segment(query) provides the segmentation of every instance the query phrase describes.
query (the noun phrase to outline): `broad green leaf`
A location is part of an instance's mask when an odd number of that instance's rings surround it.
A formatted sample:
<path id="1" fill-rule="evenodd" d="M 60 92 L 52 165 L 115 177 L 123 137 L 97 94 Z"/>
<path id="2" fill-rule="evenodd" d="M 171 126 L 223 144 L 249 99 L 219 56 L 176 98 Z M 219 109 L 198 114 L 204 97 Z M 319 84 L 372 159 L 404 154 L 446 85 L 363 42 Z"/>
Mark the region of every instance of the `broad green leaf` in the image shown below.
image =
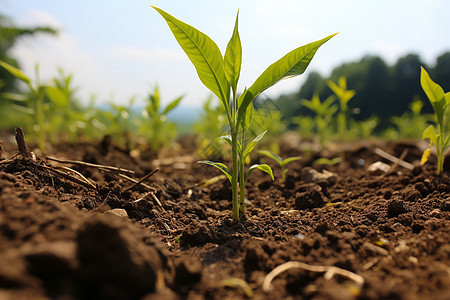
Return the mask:
<path id="1" fill-rule="evenodd" d="M 437 145 L 438 141 L 438 137 L 435 131 L 435 129 L 433 125 L 430 125 L 429 127 L 425 129 L 422 135 L 422 139 L 428 139 L 430 140 L 430 144 Z"/>
<path id="2" fill-rule="evenodd" d="M 180 101 L 182 100 L 183 96 L 182 96 L 169 103 L 168 105 L 163 112 L 162 115 L 166 115 L 168 113 L 176 107 L 177 107 Z"/>
<path id="3" fill-rule="evenodd" d="M 437 102 L 441 100 L 444 96 L 444 92 L 442 88 L 437 84 L 433 81 L 427 72 L 422 66 L 421 68 L 421 75 L 420 79 L 421 85 L 423 89 L 430 101 L 431 102 Z"/>
<path id="4" fill-rule="evenodd" d="M 421 75 L 420 79 L 421 85 L 428 98 L 434 109 L 437 119 L 438 123 L 442 125 L 444 121 L 444 112 L 448 104 L 443 89 L 439 85 L 434 82 L 423 67 L 421 67 Z"/>
<path id="5" fill-rule="evenodd" d="M 283 161 L 281 157 L 275 154 L 274 153 L 267 150 L 262 150 L 258 151 L 258 153 L 262 154 L 268 157 L 273 159 L 274 160 L 281 166 L 282 162 Z"/>
<path id="6" fill-rule="evenodd" d="M 298 156 L 296 157 L 290 157 L 283 160 L 281 166 L 285 166 L 291 162 L 296 161 L 301 159 L 303 157 Z"/>
<path id="7" fill-rule="evenodd" d="M 270 176 L 273 181 L 274 179 L 274 178 L 272 170 L 269 165 L 265 164 L 255 164 L 248 169 L 247 174 L 247 180 L 252 172 L 256 169 L 258 169 L 266 173 Z"/>
<path id="8" fill-rule="evenodd" d="M 17 78 L 23 81 L 29 85 L 30 87 L 31 85 L 31 80 L 19 69 L 5 62 L 0 60 L 0 66 L 7 70 L 10 73 Z"/>
<path id="9" fill-rule="evenodd" d="M 245 110 L 251 101 L 262 92 L 279 81 L 283 79 L 303 74 L 320 46 L 333 37 L 336 33 L 322 39 L 300 47 L 293 50 L 271 65 L 260 75 L 249 89 L 249 93 L 245 98 L 239 109 Z"/>
<path id="10" fill-rule="evenodd" d="M 227 79 L 233 90 L 236 91 L 238 82 L 240 75 L 242 59 L 242 49 L 241 42 L 238 30 L 238 22 L 239 10 L 237 14 L 233 34 L 227 46 L 224 57 L 224 71 Z"/>
<path id="11" fill-rule="evenodd" d="M 214 162 L 208 161 L 198 161 L 197 163 L 205 164 L 210 165 L 215 167 L 221 171 L 226 175 L 230 182 L 232 181 L 232 177 L 231 173 L 229 169 L 225 164 L 221 163 Z"/>
<path id="12" fill-rule="evenodd" d="M 257 143 L 261 140 L 267 131 L 267 130 L 257 136 L 250 142 L 249 142 L 245 148 L 244 152 L 243 153 L 243 159 L 245 160 L 249 154 L 255 147 Z"/>
<path id="13" fill-rule="evenodd" d="M 218 47 L 214 41 L 205 34 L 193 27 L 181 21 L 162 10 L 156 7 L 152 6 L 165 19 L 177 41 L 187 55 L 194 66 L 200 79 L 204 85 L 220 99 L 228 111 L 229 104 L 230 86 L 225 75 L 222 55 Z"/>
<path id="14" fill-rule="evenodd" d="M 45 87 L 45 91 L 48 97 L 52 103 L 60 107 L 69 107 L 69 100 L 65 94 L 59 89 L 55 87 L 49 86 Z"/>

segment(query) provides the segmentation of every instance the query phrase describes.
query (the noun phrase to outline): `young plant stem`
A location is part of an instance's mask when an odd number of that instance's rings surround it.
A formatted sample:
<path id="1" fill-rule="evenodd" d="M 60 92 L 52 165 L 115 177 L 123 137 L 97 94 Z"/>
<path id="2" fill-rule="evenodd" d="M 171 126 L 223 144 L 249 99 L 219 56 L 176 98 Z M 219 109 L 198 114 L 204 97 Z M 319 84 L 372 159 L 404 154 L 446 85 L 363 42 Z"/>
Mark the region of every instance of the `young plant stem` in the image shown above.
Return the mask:
<path id="1" fill-rule="evenodd" d="M 240 207 L 239 209 L 242 214 L 246 213 L 245 212 L 245 177 L 244 173 L 245 165 L 245 158 L 241 157 L 239 162 L 240 166 L 239 177 L 239 184 L 240 190 L 239 194 L 240 198 Z M 245 140 L 245 130 L 242 130 L 242 132 L 241 146 L 244 150 Z"/>
<path id="2" fill-rule="evenodd" d="M 239 161 L 238 144 L 237 135 L 239 128 L 235 122 L 231 128 L 232 142 L 232 160 L 233 164 L 232 169 L 232 178 L 231 182 L 232 186 L 232 196 L 233 216 L 233 220 L 238 222 L 239 218 L 239 207 L 238 188 L 239 166 Z"/>
<path id="3" fill-rule="evenodd" d="M 436 146 L 437 156 L 438 160 L 437 167 L 437 174 L 441 174 L 443 170 L 443 159 L 444 159 L 442 151 L 443 151 L 445 138 L 444 135 L 443 125 L 440 122 L 438 125 L 439 135 L 438 142 Z"/>

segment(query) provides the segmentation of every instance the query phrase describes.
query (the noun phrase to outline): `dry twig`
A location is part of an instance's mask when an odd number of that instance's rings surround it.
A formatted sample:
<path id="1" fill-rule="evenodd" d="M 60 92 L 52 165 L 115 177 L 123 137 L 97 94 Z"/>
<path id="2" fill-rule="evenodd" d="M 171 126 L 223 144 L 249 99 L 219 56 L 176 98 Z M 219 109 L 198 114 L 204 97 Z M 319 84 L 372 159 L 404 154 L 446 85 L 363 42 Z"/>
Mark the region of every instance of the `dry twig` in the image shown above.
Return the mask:
<path id="1" fill-rule="evenodd" d="M 313 272 L 324 272 L 324 278 L 328 280 L 332 278 L 335 275 L 340 275 L 354 281 L 360 288 L 364 285 L 364 281 L 363 277 L 359 275 L 344 269 L 339 268 L 335 266 L 318 266 L 310 265 L 305 263 L 294 261 L 289 261 L 277 267 L 268 273 L 264 279 L 262 287 L 266 293 L 270 291 L 271 287 L 271 283 L 275 277 L 282 273 L 286 271 L 294 268 L 298 268 Z"/>
<path id="2" fill-rule="evenodd" d="M 16 127 L 15 132 L 15 137 L 18 147 L 19 151 L 24 158 L 34 160 L 33 157 L 33 156 L 26 144 L 24 135 L 23 131 L 21 127 Z"/>
<path id="3" fill-rule="evenodd" d="M 93 184 L 89 182 L 89 183 L 83 180 L 77 178 L 70 175 L 57 170 L 51 167 L 50 167 L 43 165 L 36 164 L 37 167 L 43 168 L 52 172 L 55 174 L 65 178 L 79 184 L 84 186 L 90 189 L 94 189 L 95 190 L 96 188 Z"/>
<path id="4" fill-rule="evenodd" d="M 158 169 L 156 169 L 152 171 L 146 175 L 138 181 L 134 183 L 134 184 L 124 190 L 123 192 L 125 192 L 129 190 L 130 190 L 136 186 L 140 184 L 147 179 L 153 175 L 160 170 Z"/>
<path id="5" fill-rule="evenodd" d="M 92 167 L 104 170 L 117 172 L 122 173 L 135 174 L 135 172 L 131 170 L 129 170 L 122 168 L 97 164 L 89 163 L 80 161 L 66 160 L 61 159 L 49 156 L 46 156 L 47 159 L 50 160 L 62 163 L 73 164 L 75 164 L 85 166 Z"/>
<path id="6" fill-rule="evenodd" d="M 90 185 L 95 189 L 96 189 L 96 186 L 83 175 L 79 172 L 70 168 L 66 167 L 60 167 L 63 169 L 73 173 L 77 175 L 83 180 Z"/>
<path id="7" fill-rule="evenodd" d="M 134 183 L 138 183 L 138 180 L 134 179 L 123 174 L 118 174 L 118 176 L 122 178 L 132 182 Z M 139 184 L 148 189 L 155 192 L 157 191 L 156 189 L 146 184 L 141 182 L 140 184 L 139 182 Z"/>
<path id="8" fill-rule="evenodd" d="M 374 151 L 374 153 L 388 160 L 401 166 L 410 170 L 414 169 L 414 165 L 409 163 L 386 152 L 379 148 L 375 148 Z"/>

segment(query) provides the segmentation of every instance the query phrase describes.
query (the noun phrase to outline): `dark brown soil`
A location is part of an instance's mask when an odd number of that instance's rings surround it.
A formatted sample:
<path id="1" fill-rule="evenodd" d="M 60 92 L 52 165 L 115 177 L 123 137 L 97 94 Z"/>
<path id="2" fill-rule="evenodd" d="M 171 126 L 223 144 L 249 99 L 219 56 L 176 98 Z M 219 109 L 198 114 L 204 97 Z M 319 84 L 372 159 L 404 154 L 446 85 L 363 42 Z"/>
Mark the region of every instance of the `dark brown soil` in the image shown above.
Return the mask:
<path id="1" fill-rule="evenodd" d="M 150 155 L 133 155 L 109 143 L 57 146 L 45 154 L 61 159 L 75 160 L 129 169 L 136 172 L 132 177 L 138 180 L 156 168 L 161 170 L 144 182 L 156 190 L 154 199 L 142 185 L 128 189 L 133 183 L 115 173 L 80 165 L 58 163 L 38 155 L 36 161 L 10 157 L 18 152 L 13 143 L 4 140 L 0 163 L 0 299 L 335 299 L 450 299 L 450 179 L 447 174 L 436 176 L 433 162 L 425 166 L 417 166 L 411 170 L 395 165 L 387 173 L 369 174 L 366 167 L 377 161 L 387 162 L 372 152 L 377 147 L 397 157 L 407 148 L 405 161 L 416 164 L 422 152 L 415 143 L 363 142 L 333 145 L 320 154 L 310 154 L 281 142 L 283 156 L 301 155 L 304 159 L 290 164 L 286 182 L 282 183 L 279 169 L 274 165 L 276 181 L 254 171 L 247 187 L 246 215 L 238 222 L 232 222 L 230 184 L 222 178 L 205 187 L 204 181 L 219 175 L 215 169 L 196 163 L 195 150 L 187 144 L 152 159 Z M 269 291 L 263 290 L 262 285 L 266 275 L 278 266 L 291 260 L 315 266 L 335 266 L 363 277 L 363 286 L 348 277 L 309 271 L 300 268 L 288 270 L 275 277 Z M 49 169 L 64 165 L 83 174 L 95 187 L 64 178 Z M 333 166 L 320 166 L 313 163 L 320 157 L 342 157 L 342 162 Z M 336 174 L 328 178 L 314 178 L 324 170 Z M 272 162 L 262 157 L 255 157 L 255 162 Z"/>

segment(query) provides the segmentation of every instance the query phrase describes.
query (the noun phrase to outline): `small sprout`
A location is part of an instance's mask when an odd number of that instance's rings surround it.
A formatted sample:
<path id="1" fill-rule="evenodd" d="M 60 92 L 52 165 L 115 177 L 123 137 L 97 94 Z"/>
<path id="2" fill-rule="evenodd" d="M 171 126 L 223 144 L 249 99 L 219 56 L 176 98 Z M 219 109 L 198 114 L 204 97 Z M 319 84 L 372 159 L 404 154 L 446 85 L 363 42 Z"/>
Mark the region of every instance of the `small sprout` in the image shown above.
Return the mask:
<path id="1" fill-rule="evenodd" d="M 303 157 L 298 156 L 294 157 L 291 157 L 283 159 L 279 156 L 269 151 L 265 150 L 260 150 L 259 153 L 275 160 L 281 168 L 282 174 L 282 182 L 285 182 L 286 176 L 286 174 L 288 170 L 286 167 L 290 162 L 296 161 L 301 159 Z"/>
<path id="2" fill-rule="evenodd" d="M 318 94 L 314 94 L 310 100 L 306 99 L 301 99 L 301 104 L 306 107 L 310 110 L 315 114 L 315 126 L 316 132 L 320 140 L 320 144 L 323 148 L 326 144 L 330 134 L 330 127 L 329 125 L 332 120 L 333 115 L 337 112 L 338 108 L 337 105 L 333 104 L 335 101 L 335 96 L 333 95 L 330 96 L 322 102 Z"/>
<path id="3" fill-rule="evenodd" d="M 335 165 L 343 161 L 341 157 L 336 157 L 331 159 L 327 158 L 320 158 L 314 161 L 314 164 L 320 165 L 324 165 L 331 166 Z"/>
<path id="4" fill-rule="evenodd" d="M 328 80 L 327 84 L 331 90 L 332 90 L 339 100 L 339 112 L 337 118 L 338 132 L 341 137 L 345 136 L 346 132 L 348 129 L 349 118 L 348 111 L 348 103 L 356 94 L 355 90 L 347 90 L 347 82 L 345 77 L 340 77 L 337 84 L 332 81 Z"/>
<path id="5" fill-rule="evenodd" d="M 449 144 L 450 135 L 447 131 L 446 124 L 444 120 L 445 111 L 450 104 L 450 92 L 444 93 L 444 92 L 441 86 L 434 82 L 423 67 L 421 67 L 421 75 L 420 79 L 421 85 L 433 107 L 437 121 L 437 133 L 434 126 L 432 125 L 425 129 L 422 135 L 422 139 L 429 139 L 430 143 L 430 147 L 424 152 L 421 161 L 422 164 L 426 163 L 433 145 L 436 147 L 436 153 L 438 161 L 437 170 L 438 175 L 443 172 L 444 156 Z"/>

